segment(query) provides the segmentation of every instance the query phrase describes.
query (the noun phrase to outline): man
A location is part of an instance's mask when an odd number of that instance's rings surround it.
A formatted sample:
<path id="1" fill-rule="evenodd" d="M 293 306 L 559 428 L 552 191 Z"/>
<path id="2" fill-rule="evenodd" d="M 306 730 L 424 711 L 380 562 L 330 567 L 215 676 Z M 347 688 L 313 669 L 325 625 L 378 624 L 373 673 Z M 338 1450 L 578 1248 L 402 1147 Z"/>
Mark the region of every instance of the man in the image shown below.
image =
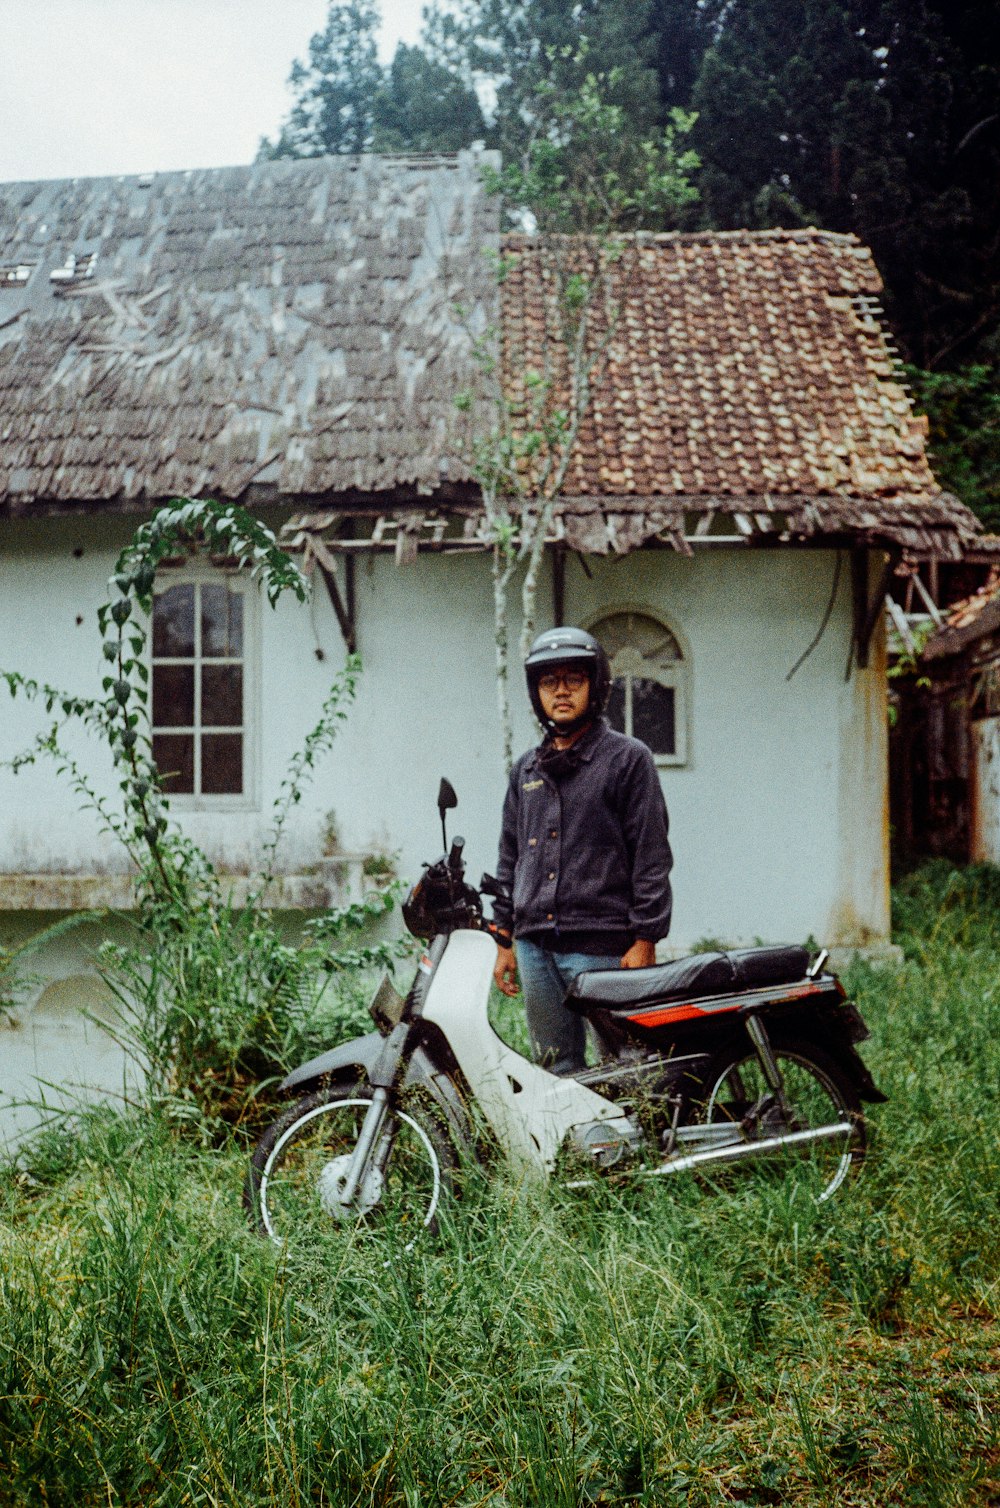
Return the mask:
<path id="1" fill-rule="evenodd" d="M 558 1074 L 571 1074 L 584 1068 L 584 1020 L 561 1003 L 570 980 L 584 970 L 653 965 L 656 941 L 668 933 L 671 912 L 670 853 L 666 808 L 653 758 L 646 744 L 611 730 L 603 716 L 611 686 L 610 664 L 599 641 L 579 628 L 558 628 L 538 635 L 524 664 L 531 704 L 547 737 L 515 763 L 504 804 L 497 876 L 507 895 L 493 907 L 499 951 L 493 977 L 503 993 L 516 996 L 520 979 L 535 1058 Z"/>

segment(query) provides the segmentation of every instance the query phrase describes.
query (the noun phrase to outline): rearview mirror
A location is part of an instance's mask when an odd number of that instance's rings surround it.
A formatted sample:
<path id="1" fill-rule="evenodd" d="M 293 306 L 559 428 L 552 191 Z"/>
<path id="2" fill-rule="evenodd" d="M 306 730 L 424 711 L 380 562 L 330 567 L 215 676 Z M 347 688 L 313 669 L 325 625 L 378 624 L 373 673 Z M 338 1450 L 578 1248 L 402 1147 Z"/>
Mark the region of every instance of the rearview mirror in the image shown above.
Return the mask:
<path id="1" fill-rule="evenodd" d="M 459 802 L 456 793 L 450 782 L 443 777 L 440 782 L 437 801 L 442 831 L 442 844 L 447 849 L 447 842 L 445 816 L 446 811 L 455 808 Z"/>

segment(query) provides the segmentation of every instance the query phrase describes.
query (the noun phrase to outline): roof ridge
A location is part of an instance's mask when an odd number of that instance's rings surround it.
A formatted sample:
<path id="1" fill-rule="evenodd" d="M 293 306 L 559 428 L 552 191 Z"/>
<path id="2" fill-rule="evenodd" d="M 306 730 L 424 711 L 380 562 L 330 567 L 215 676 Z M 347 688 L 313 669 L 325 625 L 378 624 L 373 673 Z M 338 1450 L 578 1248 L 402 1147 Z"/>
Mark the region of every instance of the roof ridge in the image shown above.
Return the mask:
<path id="1" fill-rule="evenodd" d="M 321 164 L 337 165 L 348 171 L 355 171 L 363 164 L 375 164 L 396 167 L 416 167 L 435 166 L 457 168 L 461 165 L 461 159 L 471 157 L 482 160 L 497 156 L 495 152 L 464 148 L 456 152 L 413 152 L 342 154 L 324 154 L 298 158 L 284 157 L 256 160 L 252 162 L 144 170 L 126 173 L 109 173 L 93 175 L 72 175 L 48 178 L 11 179 L 0 181 L 0 189 L 111 184 L 134 184 L 149 187 L 154 181 L 190 179 L 200 175 L 215 176 L 272 169 L 284 172 L 305 171 L 306 167 Z"/>
<path id="2" fill-rule="evenodd" d="M 814 226 L 810 227 L 687 231 L 634 231 L 618 233 L 614 238 L 636 241 L 691 244 L 733 241 L 760 241 L 797 242 L 802 244 L 823 243 L 860 249 L 867 257 L 871 255 L 869 248 L 852 232 L 837 232 Z M 567 232 L 531 234 L 511 231 L 502 233 L 504 243 L 516 242 L 531 245 L 546 242 L 600 240 L 596 234 L 576 234 Z"/>

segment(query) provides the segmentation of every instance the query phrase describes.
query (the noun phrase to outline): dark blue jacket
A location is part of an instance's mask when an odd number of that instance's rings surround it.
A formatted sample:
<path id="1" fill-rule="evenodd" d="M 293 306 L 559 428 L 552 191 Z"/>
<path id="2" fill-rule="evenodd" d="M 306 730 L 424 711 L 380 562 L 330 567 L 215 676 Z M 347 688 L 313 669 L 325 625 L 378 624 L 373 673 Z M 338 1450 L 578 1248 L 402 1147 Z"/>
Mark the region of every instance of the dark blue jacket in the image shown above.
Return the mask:
<path id="1" fill-rule="evenodd" d="M 556 780 L 545 773 L 536 748 L 519 758 L 512 771 L 503 811 L 497 877 L 513 898 L 494 904 L 494 919 L 516 937 L 543 937 L 554 932 L 590 933 L 607 931 L 656 942 L 667 934 L 671 918 L 670 853 L 667 810 L 653 758 L 646 744 L 612 730 L 603 719 L 578 742 L 576 767 Z"/>

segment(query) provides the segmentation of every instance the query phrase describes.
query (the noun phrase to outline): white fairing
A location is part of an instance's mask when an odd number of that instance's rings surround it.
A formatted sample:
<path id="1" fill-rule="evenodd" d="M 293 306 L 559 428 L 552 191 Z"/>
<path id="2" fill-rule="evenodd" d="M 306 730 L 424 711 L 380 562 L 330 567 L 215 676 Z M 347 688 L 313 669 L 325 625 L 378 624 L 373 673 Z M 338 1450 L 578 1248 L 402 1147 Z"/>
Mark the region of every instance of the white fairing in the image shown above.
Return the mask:
<path id="1" fill-rule="evenodd" d="M 425 1001 L 423 1016 L 443 1031 L 466 1078 L 500 1144 L 514 1163 L 551 1171 L 562 1143 L 573 1127 L 599 1120 L 629 1125 L 618 1107 L 573 1079 L 557 1076 L 534 1064 L 505 1044 L 492 1028 L 488 1018 L 488 1005 L 496 952 L 495 943 L 484 933 L 461 931 L 452 934 Z"/>

